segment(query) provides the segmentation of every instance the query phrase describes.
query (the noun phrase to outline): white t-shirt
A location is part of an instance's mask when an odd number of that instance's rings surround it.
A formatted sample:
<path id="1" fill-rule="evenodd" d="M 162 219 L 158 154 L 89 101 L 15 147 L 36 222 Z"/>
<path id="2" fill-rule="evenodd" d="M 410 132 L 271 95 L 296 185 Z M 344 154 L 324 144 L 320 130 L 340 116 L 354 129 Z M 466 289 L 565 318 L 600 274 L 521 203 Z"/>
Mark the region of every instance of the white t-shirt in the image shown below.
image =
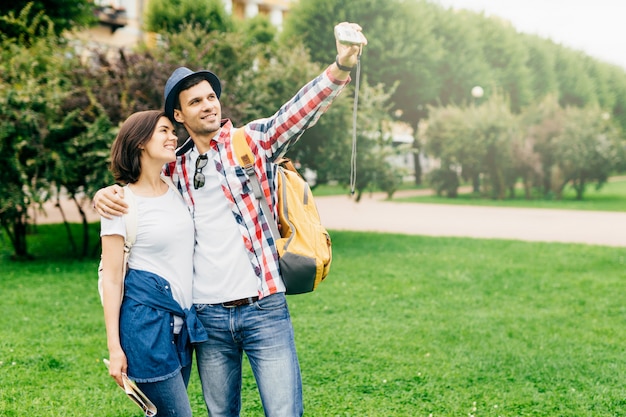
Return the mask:
<path id="1" fill-rule="evenodd" d="M 136 201 L 138 220 L 136 240 L 131 250 L 129 258 L 129 268 L 139 270 L 149 271 L 162 277 L 170 283 L 174 299 L 184 308 L 190 308 L 193 302 L 192 293 L 194 238 L 194 227 L 192 219 L 187 207 L 182 198 L 176 191 L 169 188 L 167 192 L 161 196 L 155 197 L 145 197 L 134 195 Z M 112 219 L 101 218 L 101 236 L 110 235 L 120 235 L 126 238 L 126 229 L 124 217 L 116 217 Z M 175 315 L 175 333 L 179 332 L 183 320 Z"/>
<path id="2" fill-rule="evenodd" d="M 203 168 L 202 172 L 205 176 L 205 185 L 198 189 L 192 188 L 194 203 L 194 221 L 196 233 L 196 243 L 194 254 L 193 300 L 197 304 L 215 304 L 258 295 L 259 281 L 253 270 L 238 226 L 222 190 L 214 161 L 209 157 L 207 165 Z M 194 146 L 188 165 L 187 163 L 189 178 L 193 178 L 196 161 L 199 155 Z"/>

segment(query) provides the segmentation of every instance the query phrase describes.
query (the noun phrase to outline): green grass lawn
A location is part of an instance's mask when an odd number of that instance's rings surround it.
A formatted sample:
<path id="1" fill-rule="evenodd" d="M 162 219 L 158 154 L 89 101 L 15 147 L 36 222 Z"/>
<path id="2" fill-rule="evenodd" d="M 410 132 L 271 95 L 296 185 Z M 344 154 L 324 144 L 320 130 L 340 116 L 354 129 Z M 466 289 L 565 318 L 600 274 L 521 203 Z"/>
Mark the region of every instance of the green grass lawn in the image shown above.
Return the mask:
<path id="1" fill-rule="evenodd" d="M 626 179 L 620 178 L 607 183 L 598 191 L 593 184 L 588 186 L 581 201 L 576 201 L 574 190 L 570 187 L 566 187 L 562 200 L 539 199 L 529 200 L 524 199 L 522 190 L 517 190 L 517 198 L 500 201 L 482 197 L 472 193 L 459 194 L 457 198 L 450 198 L 434 196 L 411 197 L 405 198 L 395 198 L 393 201 L 428 203 L 467 205 L 480 205 L 489 206 L 543 208 L 556 209 L 590 210 L 609 211 L 626 211 Z"/>
<path id="2" fill-rule="evenodd" d="M 626 333 L 623 329 L 626 318 L 626 252 L 621 248 L 567 244 L 423 237 L 367 233 L 333 232 L 334 258 L 331 274 L 315 293 L 289 297 L 304 383 L 305 415 L 314 417 L 433 416 L 626 416 Z M 39 256 L 34 262 L 10 262 L 7 238 L 0 240 L 0 318 L 0 416 L 141 417 L 139 409 L 126 399 L 110 378 L 100 360 L 107 355 L 102 313 L 96 287 L 96 258 L 82 261 L 63 259 L 63 245 L 48 246 L 65 238 L 61 226 L 39 226 L 39 234 L 31 238 L 33 253 Z M 262 413 L 253 377 L 246 367 L 243 392 L 243 417 L 261 417 Z M 193 376 L 189 390 L 195 416 L 206 416 L 197 375 Z"/>

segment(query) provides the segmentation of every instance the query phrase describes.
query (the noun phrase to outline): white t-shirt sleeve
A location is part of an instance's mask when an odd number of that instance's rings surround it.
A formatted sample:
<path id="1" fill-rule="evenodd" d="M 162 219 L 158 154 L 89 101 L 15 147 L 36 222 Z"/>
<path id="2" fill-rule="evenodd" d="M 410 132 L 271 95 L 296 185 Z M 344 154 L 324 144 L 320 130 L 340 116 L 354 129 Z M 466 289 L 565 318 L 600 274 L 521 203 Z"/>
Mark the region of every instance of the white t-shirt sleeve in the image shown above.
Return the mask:
<path id="1" fill-rule="evenodd" d="M 117 216 L 109 219 L 101 217 L 101 227 L 100 236 L 119 235 L 126 239 L 126 229 L 125 220 L 123 216 Z"/>

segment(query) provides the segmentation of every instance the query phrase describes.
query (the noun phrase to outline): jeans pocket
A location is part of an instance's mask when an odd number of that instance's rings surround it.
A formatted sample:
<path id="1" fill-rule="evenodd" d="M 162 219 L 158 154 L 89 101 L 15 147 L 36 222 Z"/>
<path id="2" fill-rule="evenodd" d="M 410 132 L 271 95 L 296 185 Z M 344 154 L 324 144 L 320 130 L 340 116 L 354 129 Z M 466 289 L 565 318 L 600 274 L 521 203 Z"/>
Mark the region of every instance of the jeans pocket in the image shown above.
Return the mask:
<path id="1" fill-rule="evenodd" d="M 203 312 L 202 311 L 207 309 L 207 308 L 211 306 L 208 304 L 194 304 L 194 305 L 196 312 L 197 313 Z"/>
<path id="2" fill-rule="evenodd" d="M 286 307 L 287 303 L 284 293 L 276 293 L 269 296 L 263 298 L 255 303 L 256 309 L 265 311 L 278 310 Z"/>

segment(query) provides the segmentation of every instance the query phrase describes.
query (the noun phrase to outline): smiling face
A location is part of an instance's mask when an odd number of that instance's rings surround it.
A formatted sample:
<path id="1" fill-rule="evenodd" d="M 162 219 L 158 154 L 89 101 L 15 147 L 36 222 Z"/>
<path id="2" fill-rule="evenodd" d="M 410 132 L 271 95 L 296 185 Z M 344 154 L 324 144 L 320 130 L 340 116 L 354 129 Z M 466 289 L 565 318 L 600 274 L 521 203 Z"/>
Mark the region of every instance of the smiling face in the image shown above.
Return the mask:
<path id="1" fill-rule="evenodd" d="M 164 111 L 154 110 L 147 110 L 133 113 L 123 123 L 111 148 L 111 170 L 116 181 L 124 183 L 133 183 L 138 180 L 144 168 L 156 167 L 159 171 L 165 162 L 171 162 L 176 158 L 173 151 L 177 141 L 172 123 L 165 115 Z"/>
<path id="2" fill-rule="evenodd" d="M 177 137 L 172 123 L 166 116 L 161 116 L 158 121 L 151 137 L 143 146 L 142 158 L 152 160 L 158 164 L 162 165 L 168 162 L 174 161 L 176 157 L 175 153 L 177 142 Z"/>
<path id="3" fill-rule="evenodd" d="M 201 140 L 205 138 L 211 139 L 220 128 L 221 120 L 221 104 L 216 94 L 211 85 L 208 81 L 204 80 L 199 83 L 179 93 L 180 109 L 174 109 L 174 116 L 175 120 L 183 125 L 194 140 Z"/>

